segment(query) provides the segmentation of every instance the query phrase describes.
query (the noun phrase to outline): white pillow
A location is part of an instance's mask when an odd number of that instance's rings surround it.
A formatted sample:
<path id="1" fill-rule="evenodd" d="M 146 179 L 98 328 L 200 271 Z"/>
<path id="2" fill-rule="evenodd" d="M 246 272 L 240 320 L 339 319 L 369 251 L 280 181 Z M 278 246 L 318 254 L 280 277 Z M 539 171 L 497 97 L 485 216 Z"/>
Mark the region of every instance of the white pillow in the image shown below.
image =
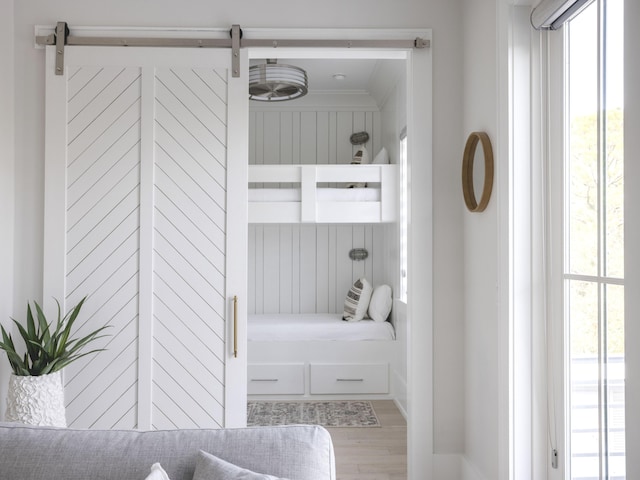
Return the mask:
<path id="1" fill-rule="evenodd" d="M 373 290 L 372 286 L 368 282 L 365 278 L 361 278 L 355 281 L 350 289 L 345 300 L 343 316 L 343 320 L 350 321 L 361 321 L 366 315 Z"/>
<path id="2" fill-rule="evenodd" d="M 359 148 L 353 156 L 351 164 L 369 164 L 370 162 L 369 155 L 367 150 L 364 146 L 360 146 Z"/>
<path id="3" fill-rule="evenodd" d="M 375 164 L 389 164 L 389 156 L 387 151 L 385 147 L 382 147 L 380 151 L 376 155 L 372 163 Z"/>
<path id="4" fill-rule="evenodd" d="M 198 454 L 193 480 L 287 480 L 282 478 L 270 475 L 257 473 L 247 469 L 242 468 L 225 461 L 201 450 Z"/>
<path id="5" fill-rule="evenodd" d="M 167 474 L 164 470 L 159 463 L 156 463 L 151 466 L 151 471 L 149 475 L 144 479 L 146 480 L 170 480 Z"/>
<path id="6" fill-rule="evenodd" d="M 387 320 L 392 308 L 392 291 L 390 286 L 386 285 L 379 285 L 373 290 L 368 309 L 368 314 L 371 319 L 378 322 L 383 322 Z"/>

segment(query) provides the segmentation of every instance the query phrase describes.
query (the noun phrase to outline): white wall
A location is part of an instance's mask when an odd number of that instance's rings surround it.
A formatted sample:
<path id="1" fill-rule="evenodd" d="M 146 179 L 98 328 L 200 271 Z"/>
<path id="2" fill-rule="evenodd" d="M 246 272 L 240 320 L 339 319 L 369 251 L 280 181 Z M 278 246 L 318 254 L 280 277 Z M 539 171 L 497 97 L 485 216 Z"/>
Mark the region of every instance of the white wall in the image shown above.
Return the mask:
<path id="1" fill-rule="evenodd" d="M 349 139 L 352 133 L 363 131 L 369 132 L 370 139 L 365 146 L 371 161 L 382 145 L 380 130 L 382 125 L 381 116 L 377 109 L 353 107 L 349 104 L 338 107 L 334 105 L 324 107 L 317 105 L 324 100 L 322 95 L 314 95 L 315 106 L 307 106 L 302 112 L 296 108 L 299 104 L 295 103 L 278 108 L 254 107 L 250 113 L 249 164 L 350 164 L 357 148 L 351 144 Z"/>
<path id="2" fill-rule="evenodd" d="M 337 0 L 301 4 L 296 0 L 277 0 L 268 4 L 258 0 L 240 2 L 193 0 L 178 2 L 174 0 L 115 0 L 104 2 L 33 0 L 29 2 L 15 2 L 15 102 L 18 106 L 14 118 L 17 166 L 15 174 L 15 208 L 16 216 L 14 257 L 20 271 L 15 276 L 15 302 L 20 306 L 28 299 L 40 297 L 42 289 L 43 176 L 44 138 L 44 52 L 33 48 L 33 25 L 52 24 L 62 19 L 72 25 L 169 26 L 184 27 L 228 27 L 235 22 L 246 27 L 431 28 L 433 32 L 433 216 L 434 248 L 433 294 L 435 375 L 433 416 L 437 423 L 433 440 L 434 450 L 440 453 L 462 453 L 464 436 L 458 427 L 450 429 L 447 423 L 436 419 L 463 417 L 460 404 L 461 388 L 450 383 L 450 378 L 464 378 L 460 360 L 463 356 L 462 329 L 462 254 L 463 248 L 461 199 L 459 187 L 459 161 L 462 149 L 462 2 L 458 0 L 409 0 L 399 3 L 394 0 L 381 0 L 375 3 L 358 1 L 344 2 Z M 421 215 L 417 201 L 415 222 L 428 222 L 428 215 Z M 418 430 L 423 428 L 428 436 L 430 429 L 420 424 L 414 427 Z M 420 185 L 421 178 L 413 178 L 414 185 Z"/>
<path id="3" fill-rule="evenodd" d="M 394 278 L 387 278 L 384 225 L 276 225 L 249 225 L 249 313 L 342 313 L 346 293 L 356 279 L 364 276 L 372 285 L 391 284 Z M 319 94 L 308 96 L 302 108 L 299 102 L 264 104 L 250 102 L 249 164 L 349 164 L 357 148 L 350 143 L 350 135 L 364 130 L 370 134 L 366 145 L 371 161 L 382 145 L 381 132 L 383 121 L 376 107 L 364 107 L 351 94 L 337 95 L 343 99 L 337 105 L 333 96 Z M 347 254 L 354 247 L 368 248 L 369 256 L 365 261 L 352 261 Z M 372 98 L 367 103 L 375 105 Z"/>
<path id="4" fill-rule="evenodd" d="M 637 47 L 640 43 L 640 32 L 637 26 L 637 20 L 640 16 L 640 3 L 636 0 L 625 0 L 625 7 L 625 143 L 625 305 L 626 403 L 626 450 L 627 466 L 626 477 L 630 479 L 640 478 L 640 411 L 637 407 L 640 403 L 640 327 L 640 298 L 638 294 L 640 290 L 640 255 L 637 247 L 640 243 L 640 216 L 637 209 L 640 204 L 640 162 L 638 156 L 640 149 L 640 90 L 640 64 L 637 53 Z"/>
<path id="5" fill-rule="evenodd" d="M 339 225 L 260 225 L 249 225 L 249 286 L 248 313 L 343 313 L 346 294 L 356 279 L 364 277 L 374 286 L 391 283 L 385 275 L 385 262 L 384 225 L 351 224 Z M 366 248 L 370 255 L 365 261 L 354 261 L 349 258 L 349 251 L 353 248 Z"/>
<path id="6" fill-rule="evenodd" d="M 516 304 L 514 322 L 541 318 L 540 291 L 540 183 L 539 172 L 517 172 L 527 164 L 509 165 L 507 153 L 514 155 L 510 161 L 519 162 L 519 155 L 532 155 L 536 159 L 541 156 L 540 146 L 534 143 L 529 151 L 521 132 L 529 127 L 517 122 L 515 130 L 506 122 L 505 107 L 513 108 L 514 122 L 539 121 L 540 111 L 525 119 L 515 105 L 509 105 L 509 81 L 517 81 L 517 77 L 505 78 L 509 57 L 523 59 L 512 51 L 507 52 L 507 37 L 512 34 L 514 14 L 519 27 L 527 23 L 526 7 L 510 7 L 510 3 L 523 4 L 528 2 L 501 0 L 464 0 L 464 108 L 463 123 L 464 137 L 472 130 L 486 130 L 493 140 L 496 165 L 494 196 L 484 214 L 464 213 L 465 345 L 465 452 L 461 467 L 461 477 L 466 480 L 507 479 L 510 466 L 514 468 L 516 478 L 550 478 L 559 475 L 559 470 L 548 471 L 548 441 L 546 407 L 546 361 L 528 352 L 517 352 L 516 360 L 528 359 L 535 385 L 519 383 L 519 370 L 513 372 L 515 384 L 522 400 L 533 402 L 528 408 L 534 410 L 534 422 L 524 417 L 515 423 L 516 435 L 530 436 L 516 446 L 529 450 L 512 453 L 508 440 L 508 379 L 505 367 L 505 357 L 514 325 L 508 323 L 509 295 L 504 266 L 509 262 L 507 246 L 510 213 L 518 235 L 524 235 L 527 228 L 534 228 L 533 239 L 515 236 L 515 251 L 525 255 L 529 265 L 515 264 L 514 269 L 522 268 L 515 298 L 517 302 L 534 301 L 529 313 L 522 303 Z M 640 68 L 635 47 L 640 41 L 640 34 L 633 21 L 640 16 L 640 4 L 635 0 L 625 0 L 625 228 L 626 404 L 632 407 L 640 402 L 640 351 L 637 347 L 640 336 L 640 298 L 632 293 L 640 289 L 640 258 L 635 247 L 640 241 L 640 218 L 636 212 L 640 201 L 640 164 L 635 157 L 640 148 L 640 139 L 637 134 L 640 123 Z M 640 473 L 640 441 L 638 408 L 626 409 L 627 478 L 637 478 Z M 530 185 L 520 184 L 532 189 L 532 196 L 524 201 L 527 191 L 510 192 L 505 176 L 514 173 L 523 176 L 534 174 Z M 516 341 L 532 334 L 534 343 L 541 344 L 542 328 L 539 324 L 527 331 L 516 331 Z M 538 85 L 535 71 L 532 80 L 532 104 L 525 109 L 538 108 Z M 524 53 L 537 59 L 537 45 L 531 43 L 532 52 Z M 531 206 L 531 211 L 517 211 L 518 205 Z M 528 41 L 525 34 L 517 48 L 523 48 Z M 516 216 L 523 214 L 528 225 Z M 527 87 L 520 82 L 516 91 Z M 539 36 L 535 34 L 531 37 L 536 44 Z"/>
<path id="7" fill-rule="evenodd" d="M 434 158 L 433 177 L 433 286 L 433 364 L 434 390 L 433 395 L 434 453 L 442 455 L 465 452 L 464 426 L 467 421 L 464 411 L 465 388 L 464 297 L 463 269 L 464 257 L 463 203 L 460 185 L 460 173 L 463 144 L 462 116 L 458 116 L 458 112 L 464 112 L 463 83 L 463 1 L 451 1 L 449 15 L 439 18 L 431 17 L 434 30 L 433 96 L 434 100 L 433 125 Z M 444 38 L 444 32 L 435 25 L 443 26 L 451 34 Z M 420 188 L 420 179 L 412 179 L 414 187 Z M 455 472 L 450 472 L 452 476 L 438 478 L 458 478 Z"/>
<path id="8" fill-rule="evenodd" d="M 13 256 L 14 241 L 13 237 L 14 213 L 14 132 L 13 121 L 15 104 L 13 95 L 14 77 L 12 68 L 5 68 L 0 76 L 0 220 L 2 224 L 0 231 L 0 324 L 10 330 L 10 321 L 9 317 L 14 315 L 13 308 L 14 261 Z M 0 3 L 0 17 L 5 19 L 5 26 L 0 32 L 0 61 L 2 65 L 12 66 L 14 62 L 14 46 L 13 15 L 13 1 L 5 1 Z M 6 390 L 10 369 L 5 354 L 1 351 L 0 358 L 0 418 L 4 418 Z"/>
<path id="9" fill-rule="evenodd" d="M 501 383 L 499 376 L 500 303 L 501 299 L 499 271 L 501 255 L 509 254 L 506 249 L 501 252 L 498 247 L 500 221 L 499 212 L 501 188 L 499 172 L 502 164 L 508 159 L 499 157 L 499 124 L 498 109 L 499 101 L 497 0 L 464 0 L 464 86 L 463 90 L 464 106 L 463 133 L 458 140 L 460 156 L 467 136 L 474 131 L 485 131 L 491 139 L 494 151 L 495 171 L 493 195 L 486 210 L 481 213 L 471 213 L 464 210 L 464 282 L 465 392 L 465 457 L 463 473 L 465 479 L 499 479 L 499 408 Z M 458 203 L 461 210 L 464 204 Z"/>

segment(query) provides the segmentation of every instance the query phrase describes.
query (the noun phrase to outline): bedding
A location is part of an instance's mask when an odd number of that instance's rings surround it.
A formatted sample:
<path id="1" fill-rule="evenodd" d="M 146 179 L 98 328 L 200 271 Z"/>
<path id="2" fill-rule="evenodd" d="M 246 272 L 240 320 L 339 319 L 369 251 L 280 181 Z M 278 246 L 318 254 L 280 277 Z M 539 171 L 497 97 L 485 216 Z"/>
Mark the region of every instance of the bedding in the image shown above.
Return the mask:
<path id="1" fill-rule="evenodd" d="M 380 201 L 380 188 L 318 188 L 316 191 L 316 198 L 318 202 L 327 201 L 333 201 L 356 202 L 367 201 L 376 202 Z M 301 188 L 249 188 L 248 202 L 301 202 Z"/>
<path id="2" fill-rule="evenodd" d="M 357 322 L 349 322 L 343 321 L 340 313 L 332 314 L 256 314 L 248 316 L 248 341 L 360 341 L 395 340 L 395 332 L 391 322 L 376 322 L 372 320 L 364 320 Z"/>

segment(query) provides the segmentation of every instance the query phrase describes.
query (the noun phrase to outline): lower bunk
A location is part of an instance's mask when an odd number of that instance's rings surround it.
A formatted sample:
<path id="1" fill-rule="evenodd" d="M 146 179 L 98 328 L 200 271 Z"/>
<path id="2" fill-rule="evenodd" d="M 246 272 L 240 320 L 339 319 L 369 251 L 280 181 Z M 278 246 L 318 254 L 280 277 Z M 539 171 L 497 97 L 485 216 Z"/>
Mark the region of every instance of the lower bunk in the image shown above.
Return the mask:
<path id="1" fill-rule="evenodd" d="M 400 355 L 400 351 L 392 323 L 367 320 L 356 322 L 344 322 L 339 314 L 292 314 L 288 315 L 250 315 L 248 326 L 248 394 L 251 400 L 324 399 L 387 399 L 394 398 L 394 380 Z"/>

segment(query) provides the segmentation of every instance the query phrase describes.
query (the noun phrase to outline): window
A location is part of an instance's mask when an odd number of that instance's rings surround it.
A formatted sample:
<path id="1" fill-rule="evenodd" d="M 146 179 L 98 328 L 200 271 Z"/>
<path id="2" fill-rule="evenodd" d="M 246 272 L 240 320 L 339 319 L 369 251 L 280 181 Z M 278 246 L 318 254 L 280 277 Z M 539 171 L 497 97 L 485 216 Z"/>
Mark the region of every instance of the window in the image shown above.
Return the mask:
<path id="1" fill-rule="evenodd" d="M 564 287 L 565 350 L 567 371 L 567 384 L 565 401 L 568 444 L 566 477 L 575 480 L 616 480 L 625 478 L 624 405 L 624 292 L 623 141 L 623 0 L 596 0 L 570 21 L 565 30 L 566 65 L 565 76 L 565 104 L 564 257 L 563 277 Z"/>
<path id="2" fill-rule="evenodd" d="M 406 129 L 403 129 L 400 138 L 399 158 L 400 160 L 400 189 L 401 193 L 400 198 L 400 216 L 399 235 L 400 257 L 400 282 L 399 280 L 400 290 L 399 299 L 405 303 L 407 300 L 407 291 L 408 245 L 408 186 L 407 163 L 407 140 Z"/>

